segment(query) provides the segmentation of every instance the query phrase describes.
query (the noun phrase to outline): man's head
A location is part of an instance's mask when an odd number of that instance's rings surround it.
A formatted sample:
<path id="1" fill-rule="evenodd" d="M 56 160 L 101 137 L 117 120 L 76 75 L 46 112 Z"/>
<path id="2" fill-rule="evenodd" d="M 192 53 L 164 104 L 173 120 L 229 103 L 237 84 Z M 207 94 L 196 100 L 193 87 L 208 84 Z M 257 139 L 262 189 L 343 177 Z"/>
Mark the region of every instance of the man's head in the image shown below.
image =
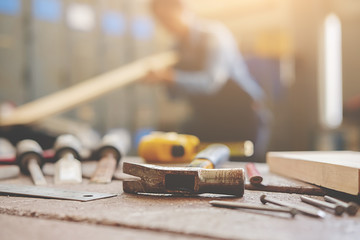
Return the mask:
<path id="1" fill-rule="evenodd" d="M 153 12 L 155 16 L 167 30 L 178 37 L 182 38 L 187 36 L 189 28 L 190 20 L 190 14 L 183 0 L 152 0 L 151 5 Z"/>

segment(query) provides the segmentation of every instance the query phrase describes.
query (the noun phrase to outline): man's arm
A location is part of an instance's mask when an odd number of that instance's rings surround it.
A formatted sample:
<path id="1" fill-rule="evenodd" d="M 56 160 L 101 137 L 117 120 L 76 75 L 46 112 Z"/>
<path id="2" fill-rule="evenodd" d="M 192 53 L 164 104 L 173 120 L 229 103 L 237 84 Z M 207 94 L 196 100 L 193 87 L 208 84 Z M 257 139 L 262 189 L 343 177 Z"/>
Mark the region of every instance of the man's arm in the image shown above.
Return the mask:
<path id="1" fill-rule="evenodd" d="M 233 56 L 230 60 L 232 62 L 236 64 L 232 64 L 231 70 L 230 70 L 232 78 L 251 96 L 253 100 L 257 102 L 265 100 L 264 99 L 265 95 L 262 88 L 260 86 L 253 78 L 250 73 L 248 68 L 240 52 L 239 53 Z"/>
<path id="2" fill-rule="evenodd" d="M 206 50 L 207 50 L 206 57 L 207 57 L 204 69 L 197 71 L 189 71 L 174 69 L 173 77 L 174 82 L 188 91 L 194 93 L 205 93 L 210 94 L 215 92 L 221 88 L 225 84 L 229 77 L 229 72 L 226 63 L 225 55 L 222 51 L 221 46 L 217 39 L 213 36 L 208 42 Z"/>

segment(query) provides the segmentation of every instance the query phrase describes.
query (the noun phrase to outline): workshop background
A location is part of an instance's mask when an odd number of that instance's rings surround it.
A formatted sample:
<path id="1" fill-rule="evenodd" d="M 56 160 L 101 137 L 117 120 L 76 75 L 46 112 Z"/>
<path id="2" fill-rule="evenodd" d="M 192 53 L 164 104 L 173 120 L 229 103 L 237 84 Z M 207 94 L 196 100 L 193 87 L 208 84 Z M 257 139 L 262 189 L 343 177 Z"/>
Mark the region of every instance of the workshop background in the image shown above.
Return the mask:
<path id="1" fill-rule="evenodd" d="M 228 26 L 238 41 L 239 48 L 244 55 L 252 74 L 266 90 L 273 115 L 270 150 L 308 150 L 340 149 L 360 150 L 360 129 L 359 108 L 354 107 L 354 102 L 360 94 L 360 0 L 319 0 L 315 1 L 289 0 L 192 0 L 188 4 L 202 17 L 219 20 Z M 169 49 L 173 46 L 173 41 L 151 16 L 147 0 L 0 0 L 0 102 L 19 105 L 65 88 L 140 58 Z M 95 101 L 63 114 L 63 117 L 86 123 L 101 134 L 112 128 L 127 128 L 134 134 L 151 129 L 176 131 L 189 114 L 190 109 L 185 100 L 175 100 L 169 98 L 164 87 L 135 84 L 114 92 Z M 6 107 L 2 107 L 2 112 L 6 111 Z"/>

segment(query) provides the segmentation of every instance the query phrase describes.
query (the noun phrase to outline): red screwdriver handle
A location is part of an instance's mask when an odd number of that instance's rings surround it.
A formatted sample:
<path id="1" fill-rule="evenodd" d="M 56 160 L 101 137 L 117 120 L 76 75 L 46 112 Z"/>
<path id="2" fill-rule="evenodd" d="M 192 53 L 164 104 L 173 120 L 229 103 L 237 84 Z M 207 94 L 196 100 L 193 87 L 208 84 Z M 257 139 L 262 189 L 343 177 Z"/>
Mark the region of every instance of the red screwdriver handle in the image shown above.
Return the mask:
<path id="1" fill-rule="evenodd" d="M 251 184 L 256 185 L 258 185 L 262 183 L 263 179 L 261 175 L 254 164 L 252 163 L 247 163 L 246 166 L 247 175 L 249 179 Z"/>

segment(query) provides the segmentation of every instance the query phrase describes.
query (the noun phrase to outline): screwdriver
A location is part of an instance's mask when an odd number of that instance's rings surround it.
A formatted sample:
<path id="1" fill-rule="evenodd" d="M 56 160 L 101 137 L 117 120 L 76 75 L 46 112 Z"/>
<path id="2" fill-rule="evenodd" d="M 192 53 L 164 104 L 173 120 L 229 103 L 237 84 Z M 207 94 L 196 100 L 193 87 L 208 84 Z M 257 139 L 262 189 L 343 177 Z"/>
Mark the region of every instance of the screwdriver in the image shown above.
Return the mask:
<path id="1" fill-rule="evenodd" d="M 0 138 L 0 180 L 3 179 L 18 177 L 20 172 L 20 168 L 16 165 L 11 165 L 16 163 L 15 160 L 16 151 L 12 144 L 6 139 L 4 138 Z"/>
<path id="2" fill-rule="evenodd" d="M 263 178 L 259 172 L 254 164 L 255 163 L 248 163 L 245 165 L 248 177 L 251 184 L 256 185 L 261 185 Z"/>
<path id="3" fill-rule="evenodd" d="M 46 185 L 47 182 L 42 172 L 41 167 L 43 166 L 44 162 L 42 155 L 43 153 L 42 149 L 38 143 L 33 140 L 27 139 L 19 142 L 16 147 L 17 151 L 17 162 L 20 167 L 22 173 L 26 174 L 30 174 L 33 181 L 35 185 Z"/>
<path id="4" fill-rule="evenodd" d="M 91 178 L 91 182 L 98 183 L 110 183 L 111 181 L 117 166 L 123 156 L 128 152 L 130 145 L 130 138 L 129 134 L 125 131 L 117 131 L 108 134 L 103 137 L 101 144 L 97 152 L 98 158 L 100 159 L 97 165 L 97 167 L 92 177 Z"/>
<path id="5" fill-rule="evenodd" d="M 194 159 L 188 166 L 189 167 L 193 167 L 209 169 L 213 169 L 219 167 L 220 165 L 228 160 L 230 156 L 230 150 L 226 145 L 222 144 L 212 144 L 208 146 L 208 147 L 197 154 Z"/>
<path id="6" fill-rule="evenodd" d="M 74 136 L 69 134 L 65 134 L 58 137 L 54 145 L 55 152 L 56 150 L 55 159 L 58 159 L 55 165 L 55 175 L 54 182 L 55 184 L 76 183 L 82 183 L 82 175 L 81 162 L 77 159 L 81 159 L 79 153 L 81 149 L 81 144 L 79 140 Z"/>

